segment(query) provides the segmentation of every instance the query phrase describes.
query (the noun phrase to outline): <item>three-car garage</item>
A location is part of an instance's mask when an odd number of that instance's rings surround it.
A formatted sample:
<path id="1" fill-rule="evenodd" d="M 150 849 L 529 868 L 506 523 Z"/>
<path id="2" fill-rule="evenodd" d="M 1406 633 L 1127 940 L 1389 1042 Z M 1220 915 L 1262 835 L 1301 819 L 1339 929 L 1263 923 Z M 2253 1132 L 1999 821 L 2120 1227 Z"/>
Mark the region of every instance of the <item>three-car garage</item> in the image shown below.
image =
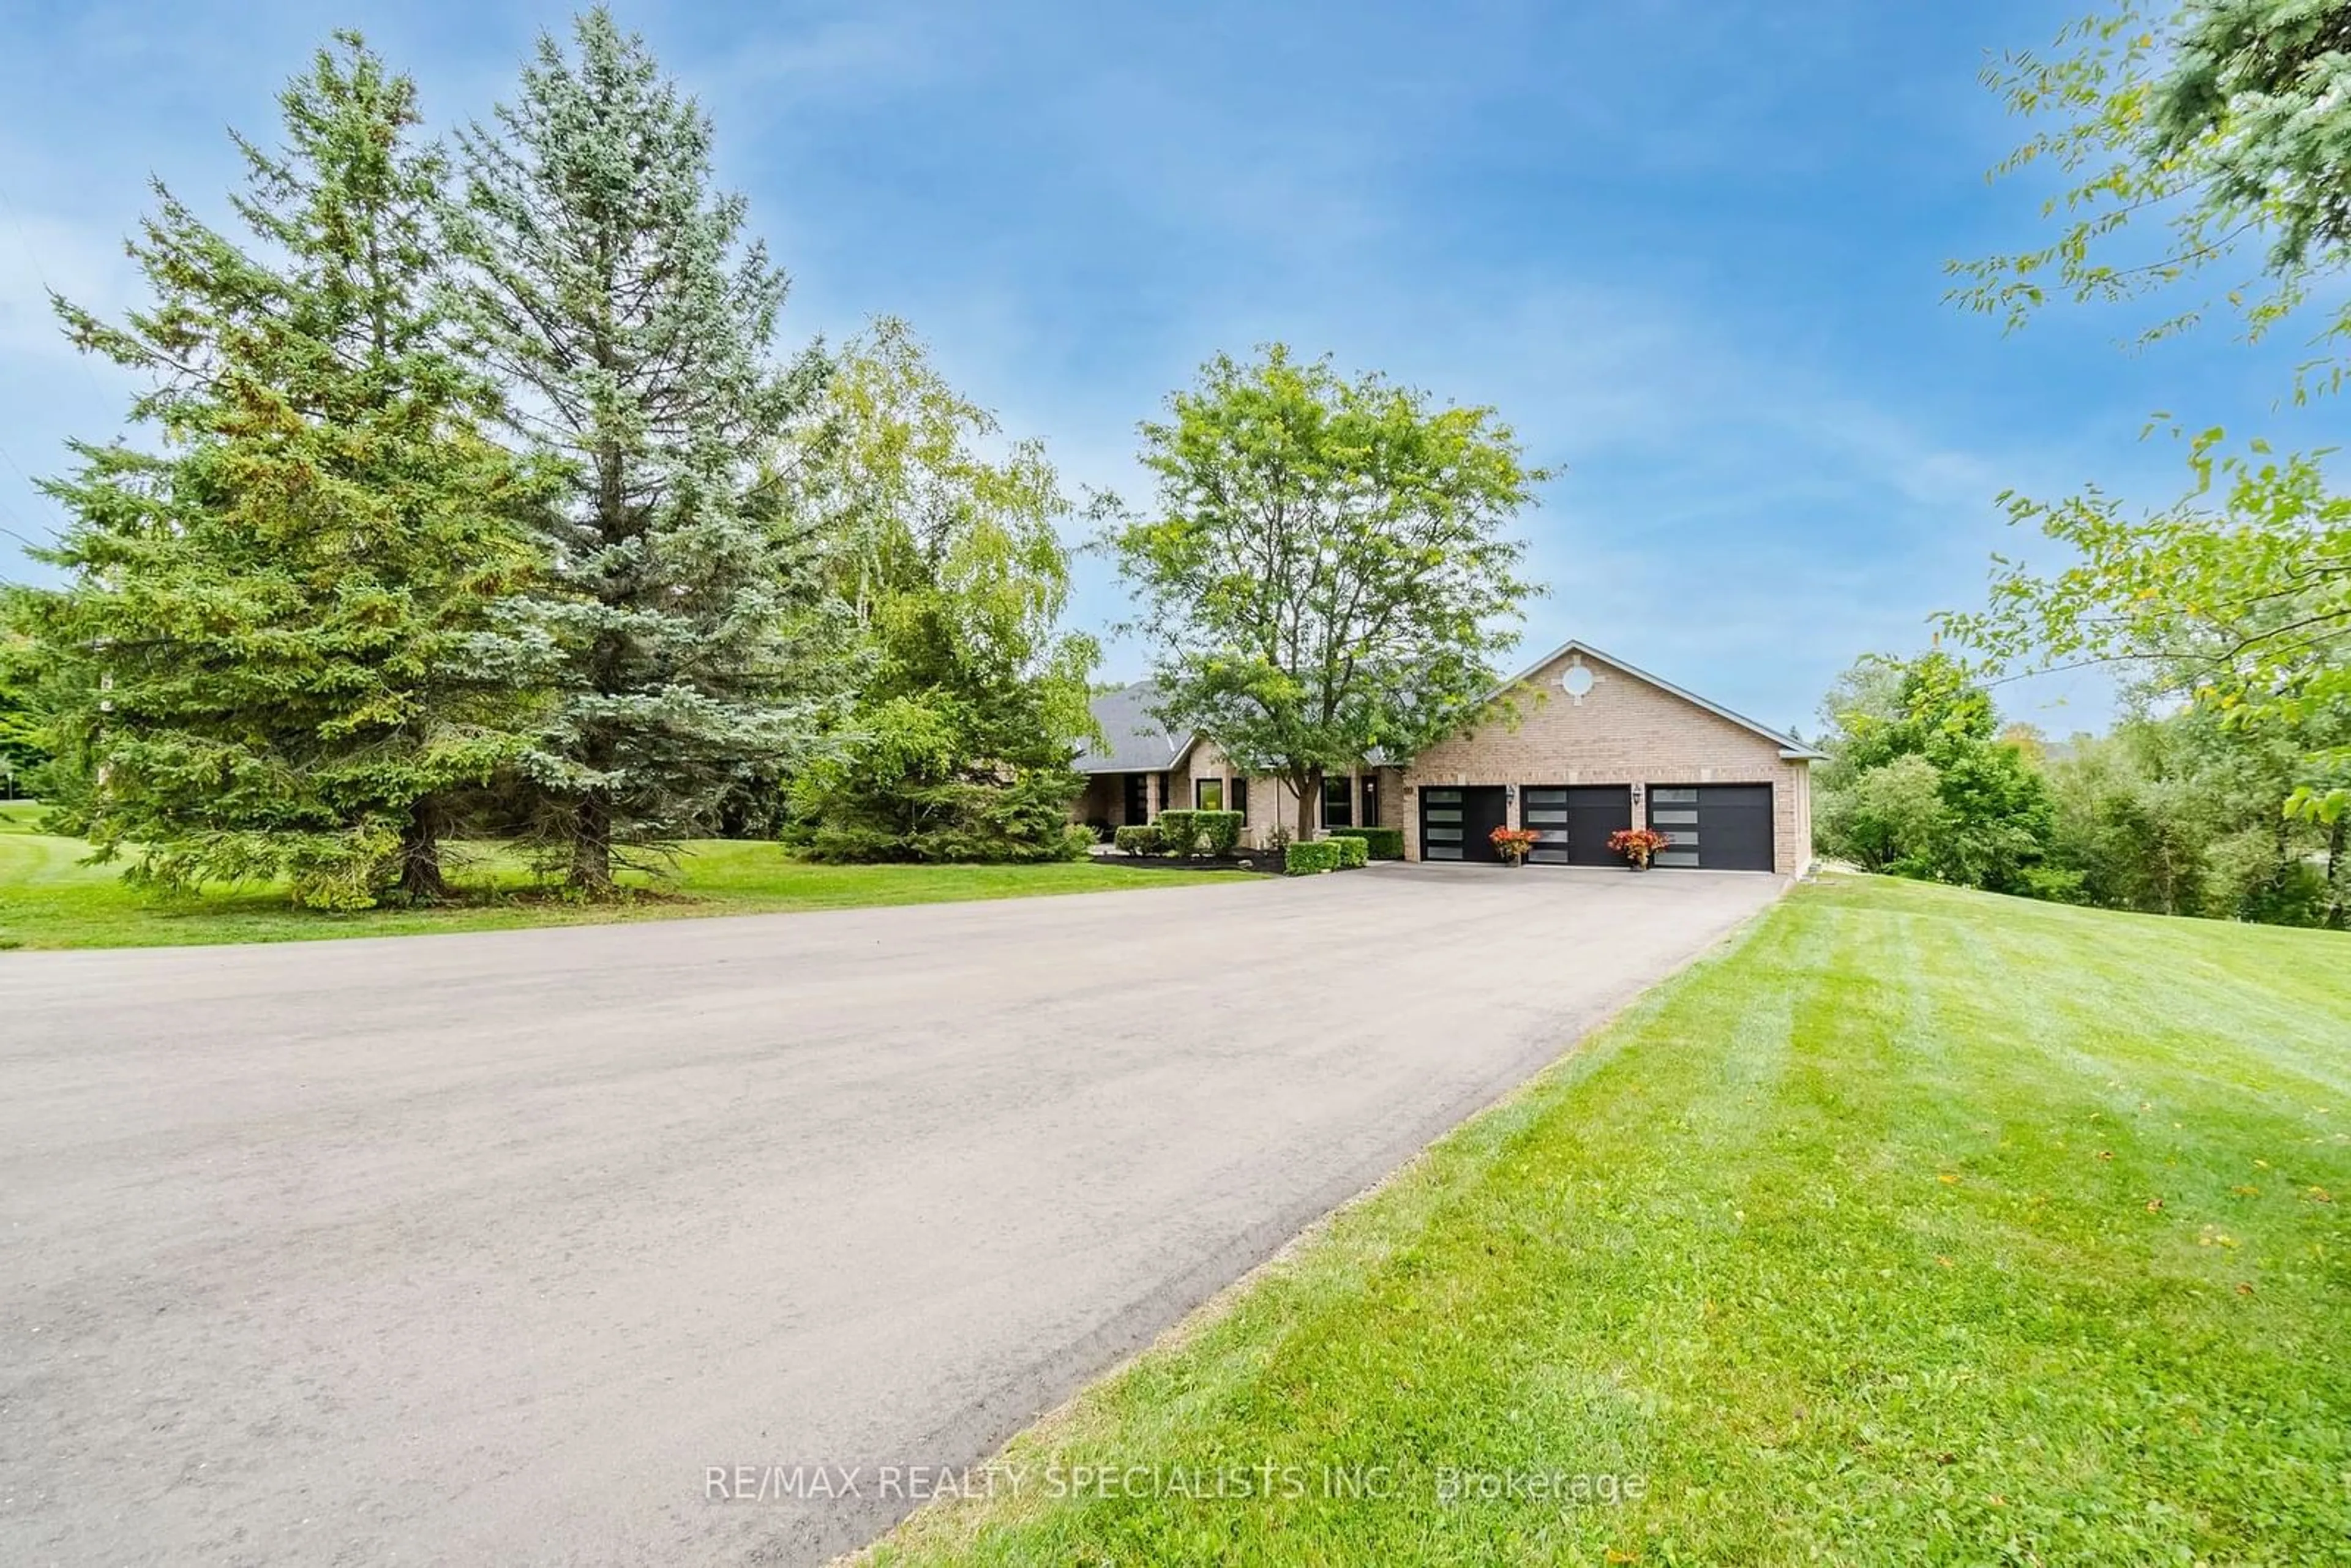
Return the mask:
<path id="1" fill-rule="evenodd" d="M 1569 643 L 1498 690 L 1485 719 L 1420 752 L 1397 768 L 1389 821 L 1405 829 L 1408 859 L 1495 862 L 1492 831 L 1506 825 L 1532 832 L 1529 866 L 1621 867 L 1625 860 L 1608 846 L 1613 834 L 1637 826 L 1651 828 L 1668 839 L 1651 863 L 1663 868 L 1799 873 L 1811 860 L 1810 765 L 1820 754 L 1792 735 L 1770 728 L 1579 643 Z"/>

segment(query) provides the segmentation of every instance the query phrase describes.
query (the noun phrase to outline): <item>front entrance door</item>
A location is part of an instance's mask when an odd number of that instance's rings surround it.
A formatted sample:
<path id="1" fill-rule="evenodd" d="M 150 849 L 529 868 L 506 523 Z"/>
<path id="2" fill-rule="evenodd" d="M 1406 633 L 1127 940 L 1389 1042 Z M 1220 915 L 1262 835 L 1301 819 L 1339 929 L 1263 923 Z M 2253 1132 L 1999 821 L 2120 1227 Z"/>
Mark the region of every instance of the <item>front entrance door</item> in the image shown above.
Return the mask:
<path id="1" fill-rule="evenodd" d="M 1507 791 L 1502 786 L 1426 788 L 1420 789 L 1421 853 L 1422 860 L 1496 863 L 1501 860 L 1490 841 L 1490 832 L 1507 821 Z"/>
<path id="2" fill-rule="evenodd" d="M 1141 773 L 1123 774 L 1123 825 L 1144 826 L 1149 821 L 1148 800 L 1148 776 Z"/>

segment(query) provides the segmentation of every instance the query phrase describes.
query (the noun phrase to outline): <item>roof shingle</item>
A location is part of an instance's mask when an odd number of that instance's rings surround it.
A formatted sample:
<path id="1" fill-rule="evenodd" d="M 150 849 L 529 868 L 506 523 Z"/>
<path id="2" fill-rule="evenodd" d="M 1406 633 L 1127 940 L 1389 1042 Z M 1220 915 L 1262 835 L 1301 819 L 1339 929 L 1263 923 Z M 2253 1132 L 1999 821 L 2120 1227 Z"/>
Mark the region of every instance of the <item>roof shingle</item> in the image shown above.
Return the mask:
<path id="1" fill-rule="evenodd" d="M 1091 704 L 1092 714 L 1103 734 L 1104 747 L 1087 746 L 1073 760 L 1072 767 L 1081 773 L 1156 771 L 1169 768 L 1192 737 L 1173 736 L 1148 709 L 1158 695 L 1151 682 L 1141 682 L 1095 697 Z"/>

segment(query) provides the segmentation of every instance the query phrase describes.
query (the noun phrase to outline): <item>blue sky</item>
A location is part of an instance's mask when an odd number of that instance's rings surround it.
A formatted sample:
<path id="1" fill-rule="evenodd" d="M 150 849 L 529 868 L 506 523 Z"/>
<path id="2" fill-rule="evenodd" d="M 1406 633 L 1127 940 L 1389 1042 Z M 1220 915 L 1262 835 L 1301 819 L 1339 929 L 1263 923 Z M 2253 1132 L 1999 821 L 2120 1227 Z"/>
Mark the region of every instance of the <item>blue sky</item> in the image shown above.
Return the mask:
<path id="1" fill-rule="evenodd" d="M 2139 435 L 2154 409 L 2319 444 L 2335 413 L 2277 411 L 2279 354 L 2231 344 L 2225 330 L 2136 357 L 2115 347 L 2127 320 L 2073 312 L 2013 337 L 1941 304 L 1944 258 L 2032 243 L 2038 190 L 1981 177 L 2019 133 L 1974 78 L 1986 49 L 2043 45 L 2082 0 L 1886 5 L 1883 0 L 1618 0 L 1594 5 L 902 5 L 628 4 L 616 7 L 716 119 L 721 170 L 796 280 L 787 334 L 839 338 L 877 311 L 908 317 L 950 375 L 1019 434 L 1044 437 L 1070 482 L 1138 491 L 1133 429 L 1209 354 L 1275 339 L 1503 412 L 1536 459 L 1563 470 L 1521 527 L 1551 595 L 1532 609 L 1525 653 L 1578 636 L 1770 723 L 1810 725 L 1822 689 L 1859 652 L 1921 647 L 1931 611 L 1978 602 L 1991 550 L 2026 549 L 1992 504 L 2003 487 L 2055 495 L 2088 479 L 2155 501 L 2178 490 L 2177 454 Z M 437 127 L 483 114 L 560 4 L 180 2 L 167 6 L 14 0 L 0 34 L 0 528 L 38 538 L 57 519 L 27 478 L 60 470 L 65 437 L 112 434 L 130 385 L 56 339 L 42 287 L 106 308 L 135 297 L 118 242 L 147 207 L 151 172 L 210 213 L 236 174 L 224 127 L 272 133 L 275 91 L 330 26 L 355 25 L 419 83 Z M 2105 717 L 2104 680 L 2078 674 L 2005 687 L 2008 710 L 2062 734 Z M 1085 560 L 1074 615 L 1097 629 L 1124 612 L 1113 573 Z M 1105 674 L 1140 674 L 1140 649 L 1112 643 Z M 0 576 L 43 579 L 1 538 Z"/>

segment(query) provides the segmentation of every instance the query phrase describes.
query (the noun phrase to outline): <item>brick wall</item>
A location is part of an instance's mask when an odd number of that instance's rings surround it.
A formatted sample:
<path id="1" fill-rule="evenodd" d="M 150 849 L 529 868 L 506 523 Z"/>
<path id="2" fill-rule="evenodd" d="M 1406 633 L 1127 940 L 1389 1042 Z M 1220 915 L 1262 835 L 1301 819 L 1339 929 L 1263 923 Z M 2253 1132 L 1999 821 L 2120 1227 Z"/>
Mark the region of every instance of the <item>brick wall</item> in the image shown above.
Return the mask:
<path id="1" fill-rule="evenodd" d="M 1766 782 L 1773 787 L 1775 869 L 1782 874 L 1798 874 L 1812 860 L 1808 763 L 1781 758 L 1779 743 L 1595 658 L 1583 657 L 1595 676 L 1591 690 L 1577 702 L 1558 683 L 1571 658 L 1563 656 L 1530 677 L 1518 700 L 1519 722 L 1514 728 L 1499 717 L 1422 753 L 1403 772 L 1403 789 L 1395 790 L 1383 813 L 1405 831 L 1408 858 L 1418 860 L 1418 790 L 1422 786 L 1625 784 L 1633 787 L 1633 821 L 1646 821 L 1646 786 Z"/>
<path id="2" fill-rule="evenodd" d="M 1277 826 L 1296 833 L 1296 794 L 1280 778 L 1250 776 L 1242 843 L 1263 849 Z M 1171 773 L 1171 800 L 1165 804 L 1155 800 L 1155 810 L 1169 804 L 1189 808 L 1194 801 L 1194 780 L 1211 778 L 1224 779 L 1226 801 L 1230 808 L 1232 779 L 1237 776 L 1228 758 L 1211 741 L 1203 738 Z M 1401 826 L 1401 768 L 1378 768 L 1378 812 L 1382 825 Z M 1353 787 L 1360 812 L 1361 787 L 1359 777 Z"/>
<path id="3" fill-rule="evenodd" d="M 1252 776 L 1249 779 L 1247 805 L 1241 843 L 1248 848 L 1263 848 L 1273 827 L 1294 825 L 1294 796 L 1280 779 Z M 1226 754 L 1211 740 L 1200 739 L 1174 775 L 1174 804 L 1190 808 L 1194 800 L 1194 781 L 1204 778 L 1224 780 L 1226 809 L 1232 809 L 1232 779 L 1238 776 Z"/>

